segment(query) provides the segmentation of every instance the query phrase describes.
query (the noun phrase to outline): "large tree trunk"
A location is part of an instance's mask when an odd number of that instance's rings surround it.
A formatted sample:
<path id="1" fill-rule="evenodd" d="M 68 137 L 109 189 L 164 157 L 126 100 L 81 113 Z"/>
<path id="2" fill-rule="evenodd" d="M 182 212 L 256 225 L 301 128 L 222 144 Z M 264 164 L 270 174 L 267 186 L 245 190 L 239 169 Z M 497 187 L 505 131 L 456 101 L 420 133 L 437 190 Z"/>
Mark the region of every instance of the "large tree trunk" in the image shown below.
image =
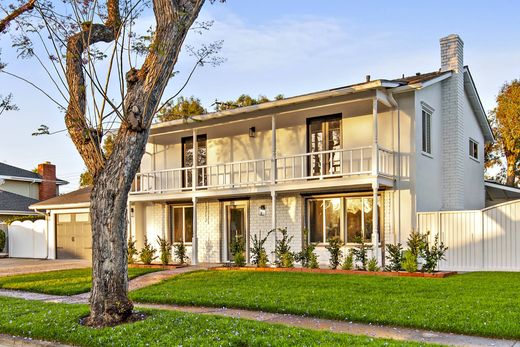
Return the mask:
<path id="1" fill-rule="evenodd" d="M 516 176 L 516 172 L 515 168 L 516 164 L 516 155 L 513 153 L 506 153 L 506 160 L 507 164 L 506 175 L 506 185 L 513 187 L 515 186 Z"/>

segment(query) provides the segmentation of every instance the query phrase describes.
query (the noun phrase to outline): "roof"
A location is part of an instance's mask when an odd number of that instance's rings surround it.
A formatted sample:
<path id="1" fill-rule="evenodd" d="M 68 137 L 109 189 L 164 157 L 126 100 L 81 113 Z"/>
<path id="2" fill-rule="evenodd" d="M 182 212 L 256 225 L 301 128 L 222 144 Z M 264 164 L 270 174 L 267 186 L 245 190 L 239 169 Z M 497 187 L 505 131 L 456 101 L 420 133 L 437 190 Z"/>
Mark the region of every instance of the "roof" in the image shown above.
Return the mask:
<path id="1" fill-rule="evenodd" d="M 42 182 L 42 177 L 38 173 L 20 168 L 10 165 L 4 163 L 0 163 L 0 177 L 15 180 L 27 181 Z M 56 178 L 56 185 L 61 185 L 68 184 L 69 182 Z"/>
<path id="2" fill-rule="evenodd" d="M 520 199 L 520 188 L 508 186 L 494 181 L 487 180 L 484 182 L 486 190 L 486 206 L 492 206 L 501 203 L 513 200 Z"/>
<path id="3" fill-rule="evenodd" d="M 35 212 L 29 208 L 30 205 L 38 202 L 38 200 L 17 194 L 10 192 L 0 190 L 0 214 L 5 215 L 16 215 L 35 214 Z"/>
<path id="4" fill-rule="evenodd" d="M 33 203 L 29 208 L 42 210 L 47 209 L 74 208 L 89 207 L 90 203 L 90 194 L 93 187 L 89 186 L 75 191 L 52 198 L 44 201 Z"/>

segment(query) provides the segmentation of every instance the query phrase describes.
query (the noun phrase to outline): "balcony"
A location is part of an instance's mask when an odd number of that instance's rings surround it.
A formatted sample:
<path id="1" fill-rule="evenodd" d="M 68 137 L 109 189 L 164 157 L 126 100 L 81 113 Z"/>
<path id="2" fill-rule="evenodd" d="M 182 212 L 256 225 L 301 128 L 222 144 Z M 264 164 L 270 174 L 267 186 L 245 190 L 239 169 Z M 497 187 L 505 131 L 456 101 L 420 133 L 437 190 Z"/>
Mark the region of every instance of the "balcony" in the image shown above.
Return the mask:
<path id="1" fill-rule="evenodd" d="M 394 153 L 390 150 L 381 147 L 377 148 L 377 163 L 373 159 L 373 147 L 368 146 L 359 148 L 341 149 L 301 154 L 265 159 L 260 159 L 209 165 L 171 169 L 150 172 L 138 173 L 132 187 L 131 194 L 173 193 L 194 190 L 211 190 L 260 187 L 297 183 L 304 181 L 334 178 L 369 177 L 382 176 L 388 178 L 394 178 Z M 193 186 L 193 175 L 197 176 L 197 183 Z M 374 171 L 374 163 L 378 165 Z"/>

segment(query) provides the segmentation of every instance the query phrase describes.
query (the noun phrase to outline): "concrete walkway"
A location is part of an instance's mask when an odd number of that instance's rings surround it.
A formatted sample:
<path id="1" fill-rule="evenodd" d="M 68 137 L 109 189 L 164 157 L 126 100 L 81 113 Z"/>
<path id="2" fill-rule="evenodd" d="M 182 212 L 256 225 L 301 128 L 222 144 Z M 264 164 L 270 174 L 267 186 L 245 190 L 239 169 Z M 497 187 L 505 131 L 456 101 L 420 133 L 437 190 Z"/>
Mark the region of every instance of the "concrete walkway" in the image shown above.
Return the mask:
<path id="1" fill-rule="evenodd" d="M 5 276 L 23 274 L 39 273 L 43 272 L 59 270 L 74 269 L 91 267 L 91 262 L 86 260 L 53 260 L 31 259 L 9 258 L 2 258 L 0 261 L 0 276 Z"/>

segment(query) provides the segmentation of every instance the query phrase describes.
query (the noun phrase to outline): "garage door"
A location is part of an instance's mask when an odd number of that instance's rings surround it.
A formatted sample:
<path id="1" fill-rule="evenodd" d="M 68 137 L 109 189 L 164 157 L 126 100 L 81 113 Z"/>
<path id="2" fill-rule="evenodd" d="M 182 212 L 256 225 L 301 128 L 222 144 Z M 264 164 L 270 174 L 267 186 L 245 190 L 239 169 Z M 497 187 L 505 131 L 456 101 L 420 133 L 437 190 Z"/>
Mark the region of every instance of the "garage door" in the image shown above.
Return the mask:
<path id="1" fill-rule="evenodd" d="M 56 255 L 58 259 L 91 259 L 92 255 L 92 238 L 90 221 L 88 213 L 71 213 L 67 214 L 58 214 L 56 220 L 56 229 L 57 251 Z"/>

